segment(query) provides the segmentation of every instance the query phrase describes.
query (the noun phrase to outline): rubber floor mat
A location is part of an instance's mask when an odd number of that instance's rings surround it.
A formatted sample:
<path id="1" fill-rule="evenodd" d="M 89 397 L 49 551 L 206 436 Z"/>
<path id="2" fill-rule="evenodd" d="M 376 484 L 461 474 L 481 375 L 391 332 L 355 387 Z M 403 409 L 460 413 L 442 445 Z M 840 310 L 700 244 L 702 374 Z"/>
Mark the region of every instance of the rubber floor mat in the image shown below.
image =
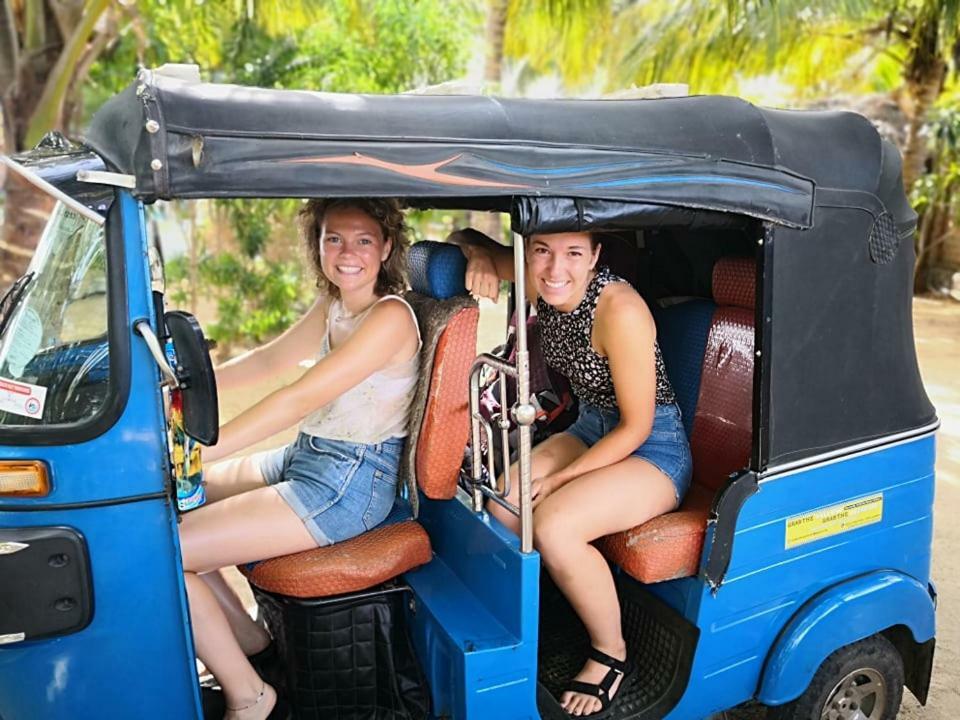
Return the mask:
<path id="1" fill-rule="evenodd" d="M 637 664 L 639 672 L 628 685 L 619 689 L 614 707 L 602 715 L 604 720 L 653 720 L 663 717 L 681 697 L 686 686 L 699 631 L 675 611 L 652 595 L 633 579 L 620 577 L 617 582 L 622 612 L 622 624 L 630 658 Z M 589 645 L 589 638 L 580 620 L 554 584 L 545 575 L 541 587 L 541 608 L 539 644 L 538 707 L 544 720 L 565 719 L 570 718 L 556 700 L 585 662 Z"/>

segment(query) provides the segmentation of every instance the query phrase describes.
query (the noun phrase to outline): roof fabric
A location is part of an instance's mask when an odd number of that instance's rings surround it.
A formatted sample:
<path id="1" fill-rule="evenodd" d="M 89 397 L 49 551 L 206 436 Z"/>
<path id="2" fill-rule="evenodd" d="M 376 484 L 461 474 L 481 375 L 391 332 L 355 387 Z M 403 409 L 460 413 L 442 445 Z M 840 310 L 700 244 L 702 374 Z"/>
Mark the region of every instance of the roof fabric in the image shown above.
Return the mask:
<path id="1" fill-rule="evenodd" d="M 797 228 L 812 225 L 816 188 L 825 187 L 876 195 L 881 183 L 880 138 L 867 120 L 851 113 L 766 111 L 736 98 L 710 96 L 647 100 L 535 100 L 466 96 L 376 96 L 265 89 L 184 81 L 143 70 L 134 84 L 104 105 L 94 118 L 85 140 L 117 171 L 137 176 L 137 196 L 146 201 L 178 197 L 291 197 L 373 195 L 415 198 L 462 198 L 467 205 L 483 199 L 487 206 L 510 211 L 515 197 L 568 197 L 675 206 L 742 214 Z"/>

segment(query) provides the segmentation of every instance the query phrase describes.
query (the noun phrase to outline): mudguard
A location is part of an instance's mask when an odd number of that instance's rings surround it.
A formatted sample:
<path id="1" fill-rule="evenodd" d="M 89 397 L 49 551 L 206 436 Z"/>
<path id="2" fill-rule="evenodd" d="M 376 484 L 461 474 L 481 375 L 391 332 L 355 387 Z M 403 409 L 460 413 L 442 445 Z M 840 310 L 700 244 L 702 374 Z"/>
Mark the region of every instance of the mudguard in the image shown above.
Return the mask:
<path id="1" fill-rule="evenodd" d="M 926 586 L 909 576 L 891 571 L 878 571 L 835 585 L 808 601 L 787 624 L 768 656 L 757 699 L 765 705 L 780 705 L 795 699 L 806 689 L 820 665 L 835 650 L 893 626 L 902 625 L 909 629 L 915 642 L 924 643 L 935 636 L 935 603 Z"/>

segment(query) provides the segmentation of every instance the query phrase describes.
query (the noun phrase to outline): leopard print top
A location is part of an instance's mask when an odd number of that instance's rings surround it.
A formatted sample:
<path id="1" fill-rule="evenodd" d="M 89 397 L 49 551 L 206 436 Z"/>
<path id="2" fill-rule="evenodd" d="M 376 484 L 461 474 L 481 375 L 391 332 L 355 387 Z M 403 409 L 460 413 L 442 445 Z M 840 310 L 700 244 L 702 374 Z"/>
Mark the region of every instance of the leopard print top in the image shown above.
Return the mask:
<path id="1" fill-rule="evenodd" d="M 588 285 L 584 298 L 572 312 L 561 312 L 538 297 L 537 304 L 538 319 L 542 335 L 544 357 L 548 365 L 568 378 L 574 394 L 580 401 L 602 408 L 616 408 L 617 404 L 608 359 L 594 352 L 591 341 L 597 303 L 602 289 L 611 282 L 627 282 L 613 274 L 605 267 L 601 267 Z M 659 346 L 655 341 L 654 350 L 656 369 L 656 405 L 674 404 L 676 397 L 667 375 Z"/>

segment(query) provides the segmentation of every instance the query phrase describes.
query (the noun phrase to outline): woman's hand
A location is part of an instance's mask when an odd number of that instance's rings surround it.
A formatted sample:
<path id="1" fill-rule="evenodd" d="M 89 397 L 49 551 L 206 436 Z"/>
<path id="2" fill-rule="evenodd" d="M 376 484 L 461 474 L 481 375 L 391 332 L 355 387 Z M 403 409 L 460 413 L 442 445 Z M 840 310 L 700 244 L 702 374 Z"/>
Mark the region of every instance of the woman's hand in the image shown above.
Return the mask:
<path id="1" fill-rule="evenodd" d="M 471 228 L 453 231 L 446 240 L 459 246 L 467 260 L 467 266 L 465 274 L 465 283 L 467 290 L 477 298 L 486 297 L 497 303 L 499 296 L 500 284 L 501 280 L 512 281 L 512 250 L 495 242 L 482 233 Z"/>
<path id="2" fill-rule="evenodd" d="M 497 303 L 499 296 L 500 280 L 493 257 L 485 249 L 472 246 L 461 245 L 461 250 L 467 259 L 465 278 L 466 289 L 477 298 L 486 297 Z"/>
<path id="3" fill-rule="evenodd" d="M 544 477 L 533 479 L 531 486 L 531 495 L 532 503 L 534 510 L 544 500 L 563 484 L 559 482 L 559 477 L 555 475 L 549 475 Z"/>

